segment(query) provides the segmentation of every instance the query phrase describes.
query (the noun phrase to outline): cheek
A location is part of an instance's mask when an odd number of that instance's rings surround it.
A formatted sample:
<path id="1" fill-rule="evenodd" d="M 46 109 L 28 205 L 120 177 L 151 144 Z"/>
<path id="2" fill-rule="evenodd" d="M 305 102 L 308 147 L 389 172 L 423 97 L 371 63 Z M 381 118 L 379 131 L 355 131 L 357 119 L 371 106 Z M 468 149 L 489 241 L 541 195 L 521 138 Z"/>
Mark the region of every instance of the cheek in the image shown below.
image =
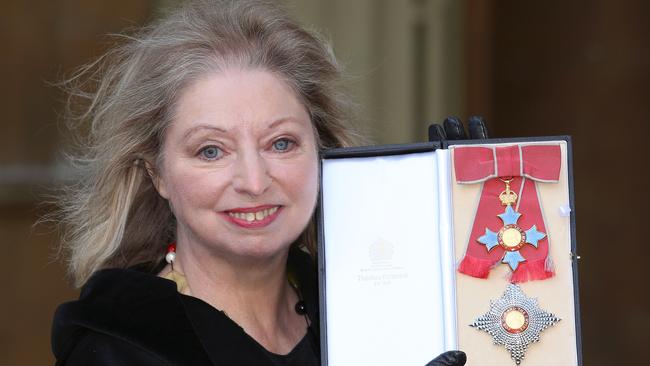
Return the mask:
<path id="1" fill-rule="evenodd" d="M 301 201 L 301 203 L 305 205 L 305 209 L 311 210 L 315 207 L 318 189 L 318 167 L 316 158 L 315 157 L 307 162 L 292 170 L 289 178 L 291 183 L 292 189 Z"/>
<path id="2" fill-rule="evenodd" d="M 168 179 L 170 191 L 170 200 L 177 214 L 179 214 L 183 211 L 190 210 L 204 206 L 208 207 L 214 204 L 215 198 L 219 197 L 220 188 L 219 183 L 217 178 L 213 177 L 214 174 L 210 174 L 187 171 L 177 171 L 176 174 Z"/>

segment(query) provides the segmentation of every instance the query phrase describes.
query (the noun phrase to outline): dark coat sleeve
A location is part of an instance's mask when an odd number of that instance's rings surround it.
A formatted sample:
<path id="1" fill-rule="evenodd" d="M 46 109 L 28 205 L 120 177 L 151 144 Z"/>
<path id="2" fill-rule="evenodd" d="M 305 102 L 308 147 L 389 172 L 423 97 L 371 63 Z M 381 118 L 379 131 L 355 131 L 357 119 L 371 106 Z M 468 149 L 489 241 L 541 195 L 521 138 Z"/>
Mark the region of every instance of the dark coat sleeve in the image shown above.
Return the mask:
<path id="1" fill-rule="evenodd" d="M 57 365 L 147 365 L 211 365 L 210 361 L 201 342 L 188 319 L 174 282 L 150 274 L 128 269 L 107 269 L 96 272 L 82 289 L 80 299 L 63 304 L 58 307 L 54 317 L 52 332 L 52 349 L 57 361 Z"/>
<path id="2" fill-rule="evenodd" d="M 171 365 L 153 354 L 138 347 L 133 344 L 112 336 L 91 331 L 87 331 L 72 348 L 64 359 L 60 359 L 55 366 L 100 366 L 117 365 L 126 366 Z"/>

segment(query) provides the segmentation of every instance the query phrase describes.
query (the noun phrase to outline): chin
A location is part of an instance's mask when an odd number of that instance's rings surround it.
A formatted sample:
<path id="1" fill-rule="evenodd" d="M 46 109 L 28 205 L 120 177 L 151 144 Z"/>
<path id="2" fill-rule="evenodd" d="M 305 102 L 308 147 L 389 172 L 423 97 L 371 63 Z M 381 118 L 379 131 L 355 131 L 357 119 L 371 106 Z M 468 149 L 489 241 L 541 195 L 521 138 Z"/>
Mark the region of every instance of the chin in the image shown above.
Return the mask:
<path id="1" fill-rule="evenodd" d="M 231 242 L 236 244 L 226 249 L 232 255 L 241 259 L 259 260 L 270 259 L 287 254 L 291 245 L 295 239 L 290 241 L 286 240 L 269 239 L 269 238 L 260 237 L 256 238 L 248 238 L 251 240 L 245 240 L 241 241 L 235 240 Z M 227 252 L 223 254 L 229 255 Z M 269 243 L 276 243 L 270 245 Z"/>
<path id="2" fill-rule="evenodd" d="M 287 255 L 290 245 L 285 246 L 270 248 L 267 246 L 262 247 L 256 246 L 249 247 L 243 248 L 239 248 L 231 254 L 237 257 L 240 261 L 249 262 L 270 261 Z"/>

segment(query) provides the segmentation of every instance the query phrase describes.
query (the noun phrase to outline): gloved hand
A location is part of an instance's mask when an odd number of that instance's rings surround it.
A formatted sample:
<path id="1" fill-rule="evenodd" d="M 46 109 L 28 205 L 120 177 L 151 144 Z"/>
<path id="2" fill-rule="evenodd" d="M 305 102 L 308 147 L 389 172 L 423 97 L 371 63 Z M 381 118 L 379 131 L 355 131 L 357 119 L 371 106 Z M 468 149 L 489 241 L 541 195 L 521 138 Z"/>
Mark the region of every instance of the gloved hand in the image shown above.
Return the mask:
<path id="1" fill-rule="evenodd" d="M 444 353 L 443 353 L 425 365 L 426 366 L 461 366 L 465 365 L 466 361 L 466 354 L 461 351 L 449 351 Z"/>
<path id="2" fill-rule="evenodd" d="M 457 117 L 447 117 L 444 121 L 442 126 L 438 124 L 433 124 L 429 126 L 429 141 L 455 140 L 468 139 L 468 136 L 465 132 L 462 122 Z M 470 139 L 484 139 L 488 138 L 487 128 L 482 118 L 478 116 L 473 116 L 468 119 L 468 130 Z"/>

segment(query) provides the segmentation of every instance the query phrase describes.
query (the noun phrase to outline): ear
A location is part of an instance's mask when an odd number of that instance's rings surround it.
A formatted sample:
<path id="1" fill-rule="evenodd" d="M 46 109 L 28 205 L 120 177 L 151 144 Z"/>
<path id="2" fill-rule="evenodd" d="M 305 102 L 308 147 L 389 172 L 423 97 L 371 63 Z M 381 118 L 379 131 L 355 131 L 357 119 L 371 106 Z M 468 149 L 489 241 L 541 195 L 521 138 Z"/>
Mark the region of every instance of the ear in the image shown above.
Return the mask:
<path id="1" fill-rule="evenodd" d="M 168 191 L 164 180 L 156 171 L 153 164 L 152 164 L 147 160 L 145 160 L 145 167 L 148 174 L 155 188 L 161 197 L 168 200 L 169 198 Z"/>

